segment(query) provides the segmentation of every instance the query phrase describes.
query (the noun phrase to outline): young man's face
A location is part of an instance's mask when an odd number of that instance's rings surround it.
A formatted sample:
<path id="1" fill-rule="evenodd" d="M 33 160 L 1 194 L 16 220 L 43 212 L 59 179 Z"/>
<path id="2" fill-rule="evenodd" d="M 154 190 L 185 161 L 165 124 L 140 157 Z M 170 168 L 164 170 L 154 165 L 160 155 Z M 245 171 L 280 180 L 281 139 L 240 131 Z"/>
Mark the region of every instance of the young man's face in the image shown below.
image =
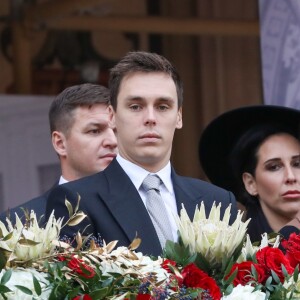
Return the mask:
<path id="1" fill-rule="evenodd" d="M 117 143 L 114 131 L 111 122 L 112 115 L 111 110 L 106 104 L 96 104 L 89 108 L 84 106 L 76 108 L 74 112 L 74 121 L 68 134 L 63 136 L 64 152 L 60 154 L 65 164 L 65 170 L 67 170 L 67 175 L 63 173 L 67 180 L 73 180 L 78 178 L 96 173 L 105 169 L 117 154 Z"/>
<path id="2" fill-rule="evenodd" d="M 178 107 L 178 101 L 175 83 L 169 75 L 158 72 L 146 73 L 136 72 L 126 76 L 121 82 L 120 89 L 117 100 L 117 108 L 114 116 L 117 133 L 119 151 L 121 156 L 130 161 L 150 171 L 157 171 L 166 165 L 170 158 L 174 133 L 175 129 L 182 127 L 182 111 Z"/>

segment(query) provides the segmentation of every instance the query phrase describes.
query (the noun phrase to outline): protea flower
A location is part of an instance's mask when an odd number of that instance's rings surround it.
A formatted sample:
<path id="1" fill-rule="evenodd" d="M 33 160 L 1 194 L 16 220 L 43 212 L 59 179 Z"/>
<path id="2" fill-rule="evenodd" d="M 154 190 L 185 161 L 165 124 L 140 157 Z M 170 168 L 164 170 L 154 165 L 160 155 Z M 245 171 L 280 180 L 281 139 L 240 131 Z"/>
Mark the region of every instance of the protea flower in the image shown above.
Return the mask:
<path id="1" fill-rule="evenodd" d="M 189 247 L 191 254 L 197 253 L 201 253 L 213 268 L 220 265 L 224 259 L 229 259 L 234 253 L 236 249 L 240 246 L 244 239 L 249 221 L 243 222 L 242 219 L 243 213 L 239 211 L 235 222 L 231 225 L 229 225 L 230 213 L 231 205 L 226 209 L 222 221 L 220 218 L 220 213 L 221 203 L 217 207 L 214 202 L 209 215 L 207 219 L 204 204 L 202 201 L 201 204 L 200 209 L 196 208 L 193 221 L 191 221 L 183 205 L 180 213 L 180 217 L 176 216 L 176 221 L 178 226 L 179 234 L 184 245 Z"/>
<path id="2" fill-rule="evenodd" d="M 241 253 L 237 261 L 239 263 L 248 260 L 249 257 L 251 257 L 255 256 L 256 252 L 267 246 L 271 246 L 274 248 L 278 248 L 280 244 L 280 238 L 279 234 L 275 239 L 269 239 L 267 233 L 263 233 L 261 237 L 261 240 L 259 245 L 258 246 L 254 246 L 251 242 L 251 240 L 248 234 L 247 233 L 246 241 L 241 251 Z"/>
<path id="3" fill-rule="evenodd" d="M 11 261 L 23 263 L 27 261 L 34 260 L 45 256 L 51 254 L 55 246 L 52 242 L 53 240 L 57 240 L 59 235 L 62 224 L 62 220 L 60 219 L 56 220 L 53 213 L 51 215 L 45 227 L 39 227 L 35 212 L 31 211 L 29 220 L 24 225 L 16 213 L 16 222 L 15 226 L 7 219 L 7 227 L 0 221 L 0 228 L 2 235 L 0 241 L 0 251 L 6 252 L 6 255 L 9 256 L 8 261 Z"/>

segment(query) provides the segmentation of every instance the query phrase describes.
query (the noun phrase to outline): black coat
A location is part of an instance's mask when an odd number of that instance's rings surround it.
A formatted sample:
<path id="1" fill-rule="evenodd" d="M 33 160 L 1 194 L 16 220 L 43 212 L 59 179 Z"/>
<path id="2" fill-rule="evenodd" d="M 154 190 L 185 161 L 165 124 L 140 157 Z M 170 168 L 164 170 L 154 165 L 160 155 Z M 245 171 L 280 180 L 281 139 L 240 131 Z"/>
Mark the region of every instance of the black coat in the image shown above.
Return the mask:
<path id="1" fill-rule="evenodd" d="M 157 235 L 149 215 L 140 197 L 138 192 L 130 179 L 115 159 L 104 171 L 84 178 L 61 185 L 54 189 L 50 194 L 47 201 L 46 218 L 48 218 L 53 209 L 55 212 L 55 217 L 61 217 L 68 218 L 68 213 L 65 203 L 65 198 L 75 207 L 79 194 L 81 198 L 80 209 L 89 216 L 79 226 L 73 227 L 67 226 L 63 228 L 61 234 L 72 238 L 78 230 L 82 230 L 87 226 L 85 233 L 97 236 L 99 233 L 106 243 L 114 240 L 118 240 L 118 246 L 128 246 L 136 235 L 143 240 L 138 250 L 146 254 L 159 255 L 162 251 Z M 221 216 L 230 203 L 232 206 L 232 216 L 234 220 L 237 213 L 237 208 L 235 198 L 232 193 L 206 182 L 196 179 L 178 176 L 173 169 L 171 176 L 173 184 L 178 210 L 181 210 L 181 203 L 183 203 L 190 217 L 193 217 L 196 205 L 204 201 L 208 213 L 214 201 L 222 203 Z"/>
<path id="2" fill-rule="evenodd" d="M 270 225 L 269 224 L 263 212 L 259 203 L 254 204 L 254 202 L 251 206 L 247 207 L 247 218 L 251 218 L 251 220 L 248 226 L 248 233 L 252 242 L 261 241 L 261 237 L 263 233 L 265 233 L 269 234 L 273 232 L 274 232 Z M 296 227 L 290 226 L 285 226 L 278 232 L 286 239 L 288 239 L 289 235 L 294 232 L 296 233 L 300 233 L 300 229 L 299 231 Z"/>

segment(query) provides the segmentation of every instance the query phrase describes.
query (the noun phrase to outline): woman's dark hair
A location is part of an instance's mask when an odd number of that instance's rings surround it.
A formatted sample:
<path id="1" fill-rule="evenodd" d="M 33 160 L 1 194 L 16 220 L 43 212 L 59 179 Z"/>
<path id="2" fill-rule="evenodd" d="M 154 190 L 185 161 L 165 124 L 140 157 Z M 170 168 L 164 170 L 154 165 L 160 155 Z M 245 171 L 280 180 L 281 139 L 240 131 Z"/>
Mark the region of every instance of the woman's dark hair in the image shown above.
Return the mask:
<path id="1" fill-rule="evenodd" d="M 242 179 L 243 173 L 247 172 L 254 176 L 255 176 L 255 172 L 258 161 L 258 152 L 260 147 L 266 139 L 273 135 L 284 133 L 290 134 L 297 139 L 299 139 L 296 129 L 294 130 L 288 127 L 283 124 L 272 124 L 261 124 L 253 127 L 244 133 L 235 145 L 230 155 L 229 160 L 230 166 L 234 176 L 236 184 L 235 185 L 234 192 L 239 202 L 243 203 L 245 205 L 253 204 L 257 203 L 257 199 L 255 196 L 251 196 L 246 190 Z"/>

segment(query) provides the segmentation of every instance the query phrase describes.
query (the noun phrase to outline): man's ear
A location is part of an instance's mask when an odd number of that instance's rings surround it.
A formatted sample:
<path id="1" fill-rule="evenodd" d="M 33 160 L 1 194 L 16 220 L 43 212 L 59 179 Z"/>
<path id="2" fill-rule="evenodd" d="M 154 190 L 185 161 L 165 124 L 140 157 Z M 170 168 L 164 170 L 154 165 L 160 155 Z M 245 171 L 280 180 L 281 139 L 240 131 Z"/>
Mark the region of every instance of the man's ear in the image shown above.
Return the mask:
<path id="1" fill-rule="evenodd" d="M 113 128 L 115 128 L 116 125 L 114 124 L 116 124 L 115 119 L 115 112 L 113 108 L 111 106 L 111 112 L 110 123 Z"/>
<path id="2" fill-rule="evenodd" d="M 113 105 L 109 105 L 108 107 L 109 119 L 111 123 L 114 118 L 114 110 L 112 106 Z"/>
<path id="3" fill-rule="evenodd" d="M 65 135 L 61 132 L 57 131 L 53 131 L 52 134 L 52 144 L 55 150 L 59 156 L 66 156 L 67 152 L 66 145 L 66 140 Z"/>
<path id="4" fill-rule="evenodd" d="M 245 188 L 249 194 L 253 196 L 257 196 L 258 192 L 257 193 L 257 188 L 256 181 L 252 174 L 246 172 L 244 173 L 243 173 L 242 177 L 244 184 Z"/>
<path id="5" fill-rule="evenodd" d="M 178 110 L 177 114 L 177 118 L 176 129 L 181 129 L 183 125 L 182 116 L 182 108 L 181 106 Z"/>

